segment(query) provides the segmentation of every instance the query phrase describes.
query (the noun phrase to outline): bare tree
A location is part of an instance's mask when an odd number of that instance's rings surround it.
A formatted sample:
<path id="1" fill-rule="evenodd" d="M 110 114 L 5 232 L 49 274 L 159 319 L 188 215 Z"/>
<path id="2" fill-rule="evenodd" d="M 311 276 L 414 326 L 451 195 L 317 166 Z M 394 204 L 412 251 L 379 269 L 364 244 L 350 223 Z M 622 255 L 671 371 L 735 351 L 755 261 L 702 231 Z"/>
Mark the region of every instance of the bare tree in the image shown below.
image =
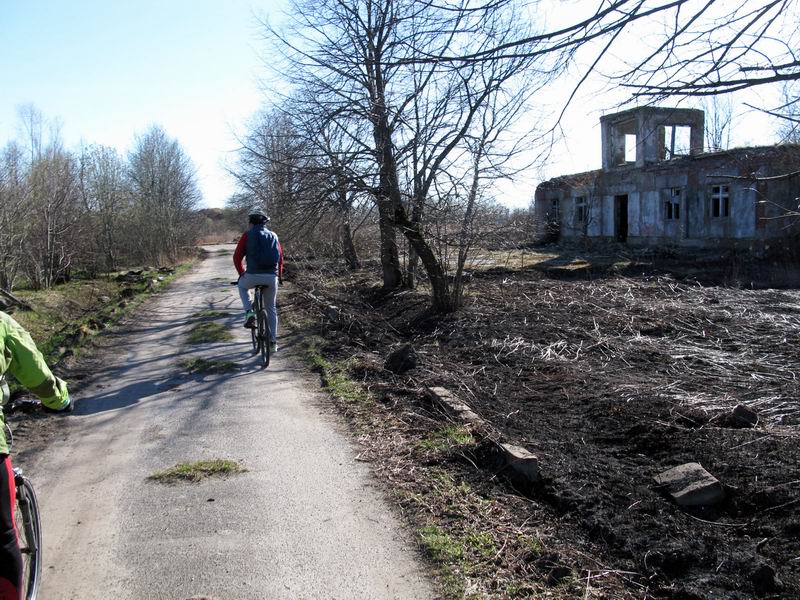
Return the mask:
<path id="1" fill-rule="evenodd" d="M 278 110 L 258 112 L 248 125 L 246 134 L 240 139 L 236 165 L 229 171 L 236 179 L 240 192 L 234 200 L 245 210 L 250 207 L 258 206 L 268 211 L 290 199 L 294 191 L 297 171 L 299 167 L 298 156 L 301 152 L 296 148 L 297 140 L 290 119 Z"/>
<path id="2" fill-rule="evenodd" d="M 130 196 L 126 183 L 126 167 L 121 157 L 115 149 L 97 145 L 83 148 L 80 158 L 80 192 L 88 223 L 86 239 L 90 247 L 88 251 L 87 262 L 94 266 L 94 271 L 117 269 L 122 262 L 131 256 L 132 242 L 131 205 Z"/>
<path id="3" fill-rule="evenodd" d="M 24 152 L 18 144 L 11 142 L 0 154 L 0 288 L 11 291 L 21 270 L 24 256 L 26 231 L 28 227 L 30 216 L 29 190 L 27 186 L 28 166 L 24 158 Z"/>
<path id="4" fill-rule="evenodd" d="M 197 234 L 195 209 L 200 201 L 194 166 L 177 141 L 168 137 L 164 130 L 157 126 L 152 126 L 146 133 L 137 137 L 134 148 L 130 154 L 128 176 L 138 234 L 138 247 L 141 258 L 159 264 L 176 261 L 185 250 L 194 244 Z"/>
<path id="5" fill-rule="evenodd" d="M 468 50 L 419 53 L 401 60 L 417 64 L 448 63 L 457 65 L 478 61 L 491 61 L 523 55 L 534 58 L 538 68 L 565 68 L 571 65 L 581 74 L 567 101 L 568 105 L 593 72 L 601 72 L 614 83 L 630 91 L 630 100 L 656 101 L 672 97 L 707 97 L 767 85 L 799 81 L 800 61 L 796 52 L 800 44 L 800 30 L 797 26 L 798 0 L 598 0 L 594 3 L 572 3 L 563 25 L 526 35 L 509 36 L 476 51 Z M 751 107 L 781 117 L 796 104 L 796 95 L 788 103 L 773 108 Z M 492 2 L 497 10 L 521 3 L 534 15 L 539 2 Z M 621 68 L 619 55 L 627 58 Z"/>
<path id="6" fill-rule="evenodd" d="M 26 183 L 31 215 L 27 224 L 24 244 L 25 250 L 24 267 L 25 273 L 32 286 L 38 288 L 48 288 L 61 279 L 68 278 L 77 249 L 76 244 L 81 213 L 77 190 L 77 166 L 74 156 L 63 148 L 57 123 L 49 123 L 49 136 L 45 137 L 44 129 L 47 122 L 39 111 L 33 106 L 25 106 L 19 112 L 26 135 L 27 149 L 30 159 Z"/>
<path id="7" fill-rule="evenodd" d="M 778 119 L 778 135 L 781 143 L 800 144 L 800 83 L 796 82 L 785 83 L 782 92 L 783 100 L 782 104 L 773 112 Z"/>
<path id="8" fill-rule="evenodd" d="M 295 246 L 331 245 L 337 238 L 340 252 L 349 268 L 358 268 L 359 262 L 353 237 L 363 222 L 363 218 L 355 219 L 356 215 L 362 216 L 365 200 L 364 187 L 355 182 L 353 141 L 337 127 L 329 127 L 316 111 L 299 111 L 292 97 L 277 109 L 260 113 L 250 125 L 248 133 L 240 142 L 237 165 L 232 171 L 240 185 L 241 194 L 231 201 L 237 204 L 244 202 L 246 208 L 253 206 L 268 207 L 275 227 Z"/>
<path id="9" fill-rule="evenodd" d="M 363 162 L 359 160 L 358 144 L 338 126 L 329 126 L 314 116 L 303 121 L 304 131 L 307 141 L 306 146 L 314 157 L 308 164 L 309 171 L 306 180 L 315 188 L 316 193 L 305 194 L 310 201 L 309 214 L 320 211 L 332 214 L 341 244 L 341 253 L 349 269 L 358 269 L 360 263 L 353 236 L 365 221 L 368 214 L 364 209 L 366 203 L 370 201 L 369 190 L 364 184 L 358 168 Z M 364 216 L 358 222 L 354 222 L 355 214 Z"/>
<path id="10" fill-rule="evenodd" d="M 313 6 L 301 2 L 295 3 L 293 29 L 283 36 L 273 32 L 285 49 L 294 83 L 306 91 L 328 119 L 350 134 L 352 122 L 368 123 L 370 136 L 350 135 L 371 155 L 374 167 L 360 178 L 376 201 L 381 229 L 381 254 L 384 288 L 391 289 L 401 285 L 402 280 L 394 229 L 400 230 L 423 265 L 432 289 L 432 306 L 436 311 L 449 312 L 457 307 L 457 298 L 452 295 L 449 265 L 438 255 L 430 233 L 438 228 L 427 228 L 424 216 L 431 202 L 444 202 L 453 197 L 454 181 L 470 177 L 472 164 L 467 141 L 483 108 L 515 81 L 518 74 L 526 72 L 527 56 L 457 65 L 431 61 L 415 63 L 416 58 L 443 55 L 447 52 L 474 52 L 518 31 L 521 21 L 513 12 L 496 10 L 510 3 L 480 3 L 460 2 L 441 5 L 400 0 L 326 0 Z"/>
<path id="11" fill-rule="evenodd" d="M 187 246 L 193 244 L 196 234 L 194 209 L 199 197 L 191 163 L 177 143 L 155 127 L 139 139 L 129 164 L 113 149 L 101 146 L 85 146 L 77 154 L 66 149 L 61 141 L 58 124 L 47 119 L 32 104 L 19 108 L 21 141 L 8 143 L 0 152 L 0 287 L 9 291 L 21 279 L 36 288 L 46 288 L 69 278 L 74 270 L 85 270 L 93 273 L 142 260 L 175 260 Z"/>
<path id="12" fill-rule="evenodd" d="M 710 98 L 705 98 L 701 105 L 705 113 L 705 130 L 706 150 L 714 152 L 730 149 L 731 141 L 731 134 L 733 119 L 733 106 L 729 96 L 713 96 Z"/>
<path id="13" fill-rule="evenodd" d="M 32 285 L 38 288 L 48 288 L 61 279 L 68 278 L 77 249 L 75 243 L 81 214 L 77 190 L 77 166 L 74 157 L 57 145 L 46 147 L 42 156 L 31 166 L 30 181 L 32 214 L 26 242 L 26 273 Z"/>

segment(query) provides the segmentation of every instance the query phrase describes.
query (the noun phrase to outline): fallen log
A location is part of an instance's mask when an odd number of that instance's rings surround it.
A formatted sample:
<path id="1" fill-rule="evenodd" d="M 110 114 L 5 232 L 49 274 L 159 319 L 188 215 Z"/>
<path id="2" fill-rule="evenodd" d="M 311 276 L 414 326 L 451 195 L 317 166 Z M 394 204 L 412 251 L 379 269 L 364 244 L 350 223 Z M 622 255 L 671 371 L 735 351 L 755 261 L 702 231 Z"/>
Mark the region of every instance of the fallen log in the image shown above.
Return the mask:
<path id="1" fill-rule="evenodd" d="M 20 299 L 14 295 L 7 291 L 0 288 L 0 296 L 5 298 L 14 305 L 18 306 L 24 310 L 36 312 L 32 305 L 25 301 Z"/>

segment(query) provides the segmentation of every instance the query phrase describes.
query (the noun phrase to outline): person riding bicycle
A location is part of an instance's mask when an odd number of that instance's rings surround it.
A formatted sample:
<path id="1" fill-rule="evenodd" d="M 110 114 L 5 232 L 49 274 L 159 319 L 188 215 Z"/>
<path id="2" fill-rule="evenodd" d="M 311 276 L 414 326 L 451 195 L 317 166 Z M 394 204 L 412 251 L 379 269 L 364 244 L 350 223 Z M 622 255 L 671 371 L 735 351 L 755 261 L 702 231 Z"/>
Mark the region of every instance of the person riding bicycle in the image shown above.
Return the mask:
<path id="1" fill-rule="evenodd" d="M 277 235 L 266 226 L 271 219 L 261 210 L 253 209 L 248 216 L 250 228 L 244 233 L 237 244 L 233 258 L 234 265 L 239 275 L 238 287 L 245 314 L 245 327 L 252 328 L 256 326 L 256 317 L 252 307 L 249 290 L 258 286 L 267 286 L 264 295 L 265 307 L 267 311 L 270 334 L 269 349 L 271 353 L 277 352 L 277 328 L 278 324 L 276 304 L 277 288 L 282 282 L 284 256 L 282 248 Z M 246 271 L 243 263 L 243 258 L 246 262 Z"/>
<path id="2" fill-rule="evenodd" d="M 0 370 L 2 406 L 10 400 L 9 388 L 5 381 L 6 372 L 10 374 L 23 386 L 40 398 L 44 407 L 54 411 L 71 411 L 73 406 L 66 383 L 53 375 L 29 334 L 10 316 L 0 310 Z M 0 409 L 0 600 L 21 600 L 23 567 L 14 519 L 16 492 L 3 414 Z"/>

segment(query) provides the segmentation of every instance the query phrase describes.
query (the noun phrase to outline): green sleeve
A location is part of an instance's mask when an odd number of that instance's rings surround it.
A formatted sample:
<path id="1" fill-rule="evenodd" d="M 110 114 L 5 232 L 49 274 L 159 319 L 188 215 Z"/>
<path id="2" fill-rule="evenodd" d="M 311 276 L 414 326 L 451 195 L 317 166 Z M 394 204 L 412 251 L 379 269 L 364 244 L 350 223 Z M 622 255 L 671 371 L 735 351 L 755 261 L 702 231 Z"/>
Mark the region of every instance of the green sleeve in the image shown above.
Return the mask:
<path id="1" fill-rule="evenodd" d="M 10 317 L 5 342 L 6 350 L 10 352 L 12 360 L 8 366 L 8 371 L 25 387 L 41 399 L 42 403 L 49 408 L 60 411 L 70 403 L 66 383 L 53 375 L 29 334 Z"/>

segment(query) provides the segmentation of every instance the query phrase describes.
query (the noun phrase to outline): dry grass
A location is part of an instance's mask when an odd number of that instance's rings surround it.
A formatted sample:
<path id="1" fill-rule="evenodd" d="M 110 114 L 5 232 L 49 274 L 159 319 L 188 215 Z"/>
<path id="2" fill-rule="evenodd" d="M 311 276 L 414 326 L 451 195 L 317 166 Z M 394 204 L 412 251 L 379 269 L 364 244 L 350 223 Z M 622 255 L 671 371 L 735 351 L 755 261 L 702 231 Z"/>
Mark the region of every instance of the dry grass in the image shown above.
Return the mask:
<path id="1" fill-rule="evenodd" d="M 538 267 L 516 271 L 495 263 L 476 273 L 468 286 L 465 307 L 459 314 L 433 318 L 423 312 L 429 301 L 423 291 L 380 294 L 374 272 L 362 271 L 351 274 L 320 265 L 298 278 L 291 298 L 293 317 L 312 326 L 326 341 L 316 352 L 374 395 L 371 405 L 340 400 L 335 404 L 349 418 L 361 449 L 358 459 L 370 462 L 392 491 L 398 507 L 418 533 L 420 544 L 436 565 L 447 598 L 583 598 L 705 597 L 720 590 L 754 594 L 752 540 L 769 530 L 770 559 L 792 593 L 798 586 L 794 516 L 785 510 L 798 502 L 797 442 L 800 347 L 800 292 L 703 285 L 653 271 L 627 276 L 619 273 L 631 263 L 625 257 L 572 255 L 545 256 Z M 478 435 L 470 437 L 425 403 L 421 390 L 428 385 L 445 385 L 486 419 L 503 439 L 526 446 L 540 456 L 545 482 L 528 499 L 517 494 L 492 467 L 491 457 Z M 734 491 L 729 503 L 696 519 L 653 490 L 652 475 L 672 465 L 699 460 Z M 381 369 L 389 350 L 410 340 L 420 356 L 420 367 L 400 378 Z M 757 429 L 725 428 L 722 417 L 739 402 L 757 410 L 761 419 Z"/>

